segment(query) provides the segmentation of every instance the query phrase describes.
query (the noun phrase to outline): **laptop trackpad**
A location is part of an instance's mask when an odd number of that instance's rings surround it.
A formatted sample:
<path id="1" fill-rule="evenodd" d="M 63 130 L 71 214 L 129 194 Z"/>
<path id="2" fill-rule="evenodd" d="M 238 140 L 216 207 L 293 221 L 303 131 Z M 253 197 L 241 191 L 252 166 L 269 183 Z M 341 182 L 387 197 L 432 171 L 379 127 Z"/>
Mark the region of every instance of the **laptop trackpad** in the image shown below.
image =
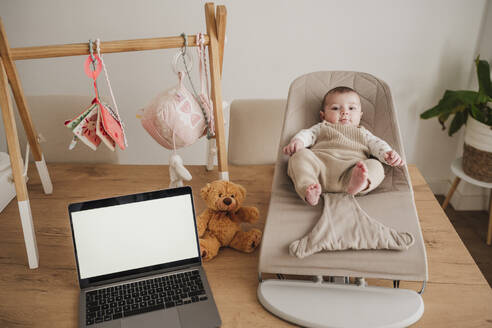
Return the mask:
<path id="1" fill-rule="evenodd" d="M 164 327 L 168 328 L 177 328 L 181 327 L 177 310 L 174 308 L 163 311 L 155 311 L 135 316 L 128 317 L 122 320 L 121 328 L 160 328 Z"/>

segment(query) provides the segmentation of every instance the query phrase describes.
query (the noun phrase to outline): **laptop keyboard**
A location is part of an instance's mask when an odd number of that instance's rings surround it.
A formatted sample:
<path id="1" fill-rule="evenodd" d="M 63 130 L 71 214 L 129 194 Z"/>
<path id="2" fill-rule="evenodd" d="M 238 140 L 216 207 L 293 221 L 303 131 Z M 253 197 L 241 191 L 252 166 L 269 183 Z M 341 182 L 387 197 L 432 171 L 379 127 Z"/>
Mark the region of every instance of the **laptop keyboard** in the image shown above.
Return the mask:
<path id="1" fill-rule="evenodd" d="M 191 271 L 120 285 L 92 291 L 86 293 L 86 325 L 89 325 L 153 311 L 182 305 L 207 300 L 206 293 L 198 270 Z"/>

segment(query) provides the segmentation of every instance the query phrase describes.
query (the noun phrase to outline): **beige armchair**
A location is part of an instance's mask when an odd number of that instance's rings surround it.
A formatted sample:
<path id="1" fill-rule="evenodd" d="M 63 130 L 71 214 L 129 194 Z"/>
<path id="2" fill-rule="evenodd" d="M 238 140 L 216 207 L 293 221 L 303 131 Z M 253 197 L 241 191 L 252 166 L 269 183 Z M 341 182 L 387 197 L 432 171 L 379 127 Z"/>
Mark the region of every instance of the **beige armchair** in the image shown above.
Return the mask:
<path id="1" fill-rule="evenodd" d="M 286 105 L 286 99 L 237 99 L 232 102 L 230 106 L 229 140 L 228 151 L 228 157 L 229 163 L 233 165 L 274 164 L 277 159 L 277 154 L 284 117 L 284 113 Z"/>

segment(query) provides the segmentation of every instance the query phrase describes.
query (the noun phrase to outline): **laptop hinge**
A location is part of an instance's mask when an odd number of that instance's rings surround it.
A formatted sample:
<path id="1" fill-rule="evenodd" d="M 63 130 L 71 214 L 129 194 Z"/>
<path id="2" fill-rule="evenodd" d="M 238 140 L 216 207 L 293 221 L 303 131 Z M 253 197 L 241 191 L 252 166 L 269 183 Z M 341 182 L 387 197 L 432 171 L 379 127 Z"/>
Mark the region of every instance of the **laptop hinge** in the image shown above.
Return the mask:
<path id="1" fill-rule="evenodd" d="M 92 283 L 83 289 L 83 290 L 95 287 L 122 282 L 130 281 L 132 280 L 155 275 L 170 273 L 184 270 L 189 269 L 196 269 L 201 267 L 201 261 L 196 263 L 188 264 L 180 266 L 169 268 L 151 271 L 146 272 L 132 275 L 129 275 L 122 277 L 100 281 Z"/>

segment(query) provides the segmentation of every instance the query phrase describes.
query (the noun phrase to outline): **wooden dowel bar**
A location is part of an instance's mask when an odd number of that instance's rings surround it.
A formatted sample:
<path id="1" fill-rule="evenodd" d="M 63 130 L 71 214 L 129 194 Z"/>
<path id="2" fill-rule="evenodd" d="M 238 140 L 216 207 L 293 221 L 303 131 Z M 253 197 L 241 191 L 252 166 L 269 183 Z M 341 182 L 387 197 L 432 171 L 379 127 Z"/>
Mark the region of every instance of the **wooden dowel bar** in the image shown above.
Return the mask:
<path id="1" fill-rule="evenodd" d="M 180 35 L 173 37 L 151 38 L 129 40 L 109 41 L 101 42 L 100 47 L 101 53 L 111 53 L 152 50 L 176 48 L 180 48 L 184 46 L 184 40 Z M 89 55 L 89 42 L 83 43 L 43 46 L 31 47 L 11 48 L 11 56 L 13 60 L 22 60 L 59 57 L 85 55 Z M 196 35 L 188 35 L 188 46 L 192 47 L 196 46 Z M 205 34 L 205 45 L 209 45 L 209 37 Z"/>

